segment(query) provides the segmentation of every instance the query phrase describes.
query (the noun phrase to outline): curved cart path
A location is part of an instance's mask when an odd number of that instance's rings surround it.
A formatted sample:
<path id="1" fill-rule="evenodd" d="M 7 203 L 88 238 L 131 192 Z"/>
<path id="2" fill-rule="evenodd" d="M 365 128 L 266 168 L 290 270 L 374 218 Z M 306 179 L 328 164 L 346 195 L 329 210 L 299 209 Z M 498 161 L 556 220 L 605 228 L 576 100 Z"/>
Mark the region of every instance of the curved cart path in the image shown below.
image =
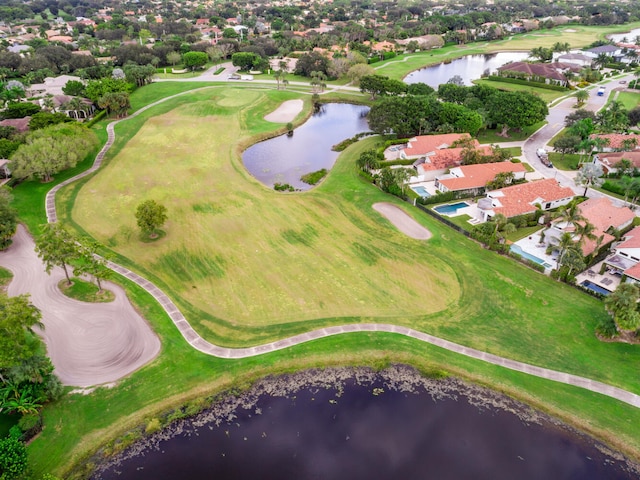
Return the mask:
<path id="1" fill-rule="evenodd" d="M 65 278 L 62 268 L 54 268 L 49 276 L 44 265 L 35 252 L 33 240 L 21 224 L 11 246 L 5 251 L 0 252 L 0 265 L 12 271 L 14 276 L 8 288 L 8 295 L 30 294 L 32 303 L 41 310 L 45 329 L 39 332 L 47 346 L 48 353 L 54 365 L 56 374 L 64 384 L 83 387 L 111 382 L 119 379 L 136 370 L 153 359 L 160 351 L 160 341 L 146 321 L 135 311 L 122 288 L 107 281 L 104 286 L 115 293 L 115 301 L 107 303 L 87 303 L 78 301 L 65 296 L 58 287 L 58 283 Z"/>
<path id="2" fill-rule="evenodd" d="M 622 389 L 583 377 L 539 367 L 490 354 L 408 328 L 389 324 L 353 324 L 323 328 L 259 346 L 234 349 L 217 346 L 203 339 L 191 326 L 172 300 L 154 284 L 137 274 L 110 261 L 109 266 L 115 271 L 136 283 L 150 293 L 162 306 L 185 339 L 192 347 L 205 354 L 223 358 L 245 358 L 279 350 L 302 343 L 334 335 L 358 332 L 385 332 L 403 335 L 473 358 L 513 370 L 570 385 L 576 386 L 611 397 L 640 408 L 640 396 Z M 51 223 L 57 220 L 55 205 L 55 194 L 60 187 L 88 175 L 99 168 L 103 158 L 115 139 L 114 127 L 121 120 L 108 124 L 108 141 L 99 153 L 93 166 L 87 171 L 62 183 L 51 190 L 46 198 L 46 207 L 48 219 Z M 140 109 L 128 118 L 132 118 L 160 103 L 191 92 L 187 91 L 160 100 Z"/>

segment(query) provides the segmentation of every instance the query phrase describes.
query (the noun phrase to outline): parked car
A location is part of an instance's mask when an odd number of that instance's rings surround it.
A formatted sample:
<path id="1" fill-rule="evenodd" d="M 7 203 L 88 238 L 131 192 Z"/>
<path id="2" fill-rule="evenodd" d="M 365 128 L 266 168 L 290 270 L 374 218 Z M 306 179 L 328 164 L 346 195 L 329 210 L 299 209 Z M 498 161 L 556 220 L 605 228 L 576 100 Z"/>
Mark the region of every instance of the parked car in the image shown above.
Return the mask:
<path id="1" fill-rule="evenodd" d="M 550 168 L 554 167 L 553 166 L 552 162 L 549 160 L 548 153 L 544 148 L 538 148 L 536 152 L 537 157 L 540 159 L 541 163 Z"/>
<path id="2" fill-rule="evenodd" d="M 597 95 L 600 96 L 604 96 L 605 91 L 605 87 L 600 87 L 597 92 Z"/>

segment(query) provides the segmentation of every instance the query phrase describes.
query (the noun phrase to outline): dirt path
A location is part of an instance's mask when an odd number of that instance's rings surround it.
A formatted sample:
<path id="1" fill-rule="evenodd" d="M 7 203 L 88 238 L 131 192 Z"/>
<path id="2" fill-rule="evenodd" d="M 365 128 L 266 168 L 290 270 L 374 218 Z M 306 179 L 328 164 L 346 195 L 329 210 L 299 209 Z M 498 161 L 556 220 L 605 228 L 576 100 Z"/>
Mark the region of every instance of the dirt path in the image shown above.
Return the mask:
<path id="1" fill-rule="evenodd" d="M 399 231 L 412 238 L 419 240 L 427 240 L 432 236 L 429 230 L 422 226 L 418 223 L 402 209 L 390 203 L 377 203 L 372 206 L 374 210 L 380 213 L 392 223 Z"/>
<path id="2" fill-rule="evenodd" d="M 0 254 L 0 265 L 12 271 L 15 277 L 7 289 L 10 296 L 26 293 L 30 293 L 32 303 L 42 311 L 45 328 L 42 336 L 47 346 L 48 353 L 55 367 L 55 372 L 64 384 L 83 387 L 113 382 L 136 370 L 154 358 L 160 352 L 160 341 L 146 322 L 134 309 L 128 300 L 123 289 L 115 284 L 107 283 L 106 287 L 115 293 L 115 302 L 90 304 L 71 299 L 62 294 L 56 284 L 65 276 L 61 268 L 55 268 L 49 276 L 45 271 L 44 266 L 34 251 L 34 242 L 23 226 L 19 226 L 10 248 Z"/>
<path id="3" fill-rule="evenodd" d="M 292 122 L 303 109 L 303 101 L 299 98 L 294 100 L 289 100 L 284 102 L 274 111 L 264 117 L 265 120 L 276 123 L 285 123 Z"/>

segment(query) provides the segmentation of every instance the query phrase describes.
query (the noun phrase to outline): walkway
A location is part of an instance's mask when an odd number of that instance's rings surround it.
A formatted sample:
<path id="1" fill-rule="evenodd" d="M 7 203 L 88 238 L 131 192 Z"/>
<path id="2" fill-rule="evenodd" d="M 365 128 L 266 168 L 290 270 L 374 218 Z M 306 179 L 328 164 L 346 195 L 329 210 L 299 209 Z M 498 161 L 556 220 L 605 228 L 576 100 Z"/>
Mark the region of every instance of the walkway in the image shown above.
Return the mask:
<path id="1" fill-rule="evenodd" d="M 195 331 L 175 304 L 161 289 L 145 278 L 113 262 L 109 262 L 110 268 L 132 281 L 151 294 L 161 305 L 187 342 L 194 348 L 203 353 L 221 358 L 234 359 L 251 357 L 283 349 L 310 341 L 335 335 L 359 332 L 385 332 L 407 336 L 465 356 L 545 379 L 579 387 L 614 398 L 640 409 L 640 395 L 587 378 L 548 369 L 508 359 L 484 352 L 405 327 L 387 324 L 353 324 L 323 328 L 273 342 L 252 347 L 234 349 L 217 346 L 205 340 Z M 115 139 L 114 126 L 121 121 L 133 118 L 152 107 L 181 95 L 187 94 L 192 91 L 187 91 L 157 101 L 142 108 L 127 118 L 112 122 L 108 126 L 108 141 L 97 156 L 93 166 L 88 170 L 72 178 L 53 188 L 46 197 L 46 209 L 49 222 L 56 222 L 55 194 L 62 185 L 66 185 L 91 173 L 99 168 L 104 157 Z"/>

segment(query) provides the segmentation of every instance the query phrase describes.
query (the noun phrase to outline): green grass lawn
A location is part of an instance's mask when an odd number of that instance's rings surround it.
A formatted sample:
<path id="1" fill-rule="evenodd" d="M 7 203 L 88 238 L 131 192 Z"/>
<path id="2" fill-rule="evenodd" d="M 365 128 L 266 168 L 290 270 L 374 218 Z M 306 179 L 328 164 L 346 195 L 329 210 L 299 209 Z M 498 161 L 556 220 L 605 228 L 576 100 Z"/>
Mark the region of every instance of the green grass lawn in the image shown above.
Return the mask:
<path id="1" fill-rule="evenodd" d="M 640 91 L 636 92 L 628 92 L 624 91 L 619 93 L 617 100 L 622 103 L 625 109 L 630 110 L 640 105 Z"/>
<path id="2" fill-rule="evenodd" d="M 554 167 L 558 169 L 558 170 L 569 171 L 577 170 L 579 162 L 581 158 L 581 154 L 565 154 L 564 157 L 561 153 L 555 152 L 549 152 L 549 157 Z"/>
<path id="3" fill-rule="evenodd" d="M 480 85 L 485 85 L 502 90 L 511 91 L 524 91 L 538 96 L 548 104 L 561 97 L 565 96 L 570 92 L 557 91 L 525 85 L 516 84 L 504 82 L 480 79 L 473 82 Z"/>
<path id="4" fill-rule="evenodd" d="M 74 299 L 85 302 L 103 303 L 112 301 L 115 299 L 113 292 L 103 289 L 101 292 L 94 283 L 79 279 L 80 278 L 71 278 L 72 283 L 69 285 L 66 279 L 61 280 L 58 285 L 61 291 L 67 296 Z"/>
<path id="5" fill-rule="evenodd" d="M 498 134 L 502 131 L 500 130 L 481 130 L 477 136 L 479 143 L 484 144 L 497 144 L 505 142 L 523 141 L 530 137 L 533 133 L 542 127 L 546 122 L 543 121 L 522 129 L 523 130 L 517 131 L 512 129 L 508 131 L 508 136 L 504 137 Z"/>
<path id="6" fill-rule="evenodd" d="M 61 219 L 110 246 L 119 261 L 153 280 L 171 296 L 201 336 L 224 345 L 250 345 L 329 325 L 359 322 L 397 323 L 498 355 L 580 375 L 640 393 L 640 349 L 633 345 L 599 342 L 594 335 L 596 322 L 606 315 L 600 301 L 479 246 L 430 217 L 365 183 L 355 170 L 355 158 L 379 140 L 370 137 L 347 148 L 320 187 L 304 193 L 283 195 L 261 185 L 246 172 L 240 160 L 241 147 L 273 133 L 278 126 L 262 120 L 283 101 L 300 96 L 293 92 L 216 87 L 181 96 L 117 126 L 118 139 L 106 166 L 91 178 L 63 190 L 58 202 Z M 607 398 L 475 361 L 394 334 L 357 334 L 332 337 L 263 356 L 235 361 L 210 358 L 190 348 L 151 296 L 122 280 L 133 303 L 162 339 L 163 351 L 156 360 L 110 389 L 99 389 L 91 395 L 69 395 L 44 410 L 45 430 L 29 447 L 34 472 L 64 473 L 98 447 L 187 401 L 202 405 L 201 399 L 223 388 L 242 385 L 259 376 L 312 366 L 408 362 L 425 370 L 443 369 L 524 399 L 640 457 L 640 410 Z M 138 241 L 133 213 L 137 204 L 150 197 L 165 204 L 170 212 L 164 239 L 147 245 Z M 378 201 L 394 201 L 434 234 L 428 242 L 409 240 L 370 207 Z M 134 92 L 132 102 L 138 105 L 172 90 L 158 83 Z M 43 209 L 25 198 L 40 196 L 41 185 L 25 183 L 18 187 L 24 208 Z M 307 114 L 310 108 L 308 96 L 302 96 Z"/>

